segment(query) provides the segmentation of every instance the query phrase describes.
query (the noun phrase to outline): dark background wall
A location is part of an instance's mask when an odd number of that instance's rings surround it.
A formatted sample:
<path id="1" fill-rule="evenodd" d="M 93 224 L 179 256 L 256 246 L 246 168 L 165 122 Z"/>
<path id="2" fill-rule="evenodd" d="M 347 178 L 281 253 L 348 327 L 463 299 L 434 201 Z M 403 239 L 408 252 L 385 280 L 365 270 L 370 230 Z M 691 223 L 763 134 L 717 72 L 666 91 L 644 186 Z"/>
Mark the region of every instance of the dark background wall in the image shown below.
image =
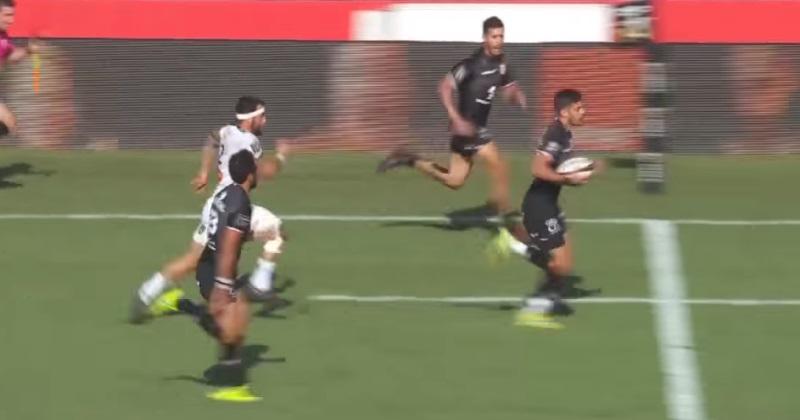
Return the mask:
<path id="1" fill-rule="evenodd" d="M 20 118 L 20 137 L 5 142 L 21 146 L 60 148 L 199 148 L 210 130 L 232 120 L 235 98 L 250 93 L 267 99 L 270 124 L 264 136 L 266 144 L 278 137 L 291 138 L 301 150 L 386 150 L 404 143 L 428 151 L 445 151 L 447 146 L 447 120 L 436 93 L 437 82 L 455 63 L 472 52 L 477 45 L 458 43 L 415 43 L 83 40 L 53 40 L 43 57 L 40 92 L 33 94 L 29 63 L 11 67 L 3 74 L 2 95 Z M 800 46 L 764 45 L 670 45 L 666 51 L 671 107 L 668 117 L 668 149 L 677 152 L 796 152 L 800 147 L 795 135 L 800 125 Z M 530 151 L 552 116 L 551 97 L 558 88 L 571 87 L 583 90 L 588 111 L 587 125 L 576 133 L 580 148 L 607 151 L 637 151 L 641 146 L 641 122 L 643 113 L 642 74 L 645 52 L 637 47 L 614 45 L 590 45 L 516 44 L 507 46 L 509 65 L 530 99 L 526 113 L 496 99 L 489 126 L 503 148 L 510 151 Z"/>

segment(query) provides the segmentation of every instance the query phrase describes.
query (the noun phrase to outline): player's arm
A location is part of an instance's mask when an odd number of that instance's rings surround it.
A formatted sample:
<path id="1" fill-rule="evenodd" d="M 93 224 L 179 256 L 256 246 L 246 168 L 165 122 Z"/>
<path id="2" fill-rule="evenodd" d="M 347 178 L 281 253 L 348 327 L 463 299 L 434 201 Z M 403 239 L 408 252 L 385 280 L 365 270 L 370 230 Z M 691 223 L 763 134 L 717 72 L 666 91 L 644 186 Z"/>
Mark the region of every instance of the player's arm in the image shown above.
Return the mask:
<path id="1" fill-rule="evenodd" d="M 568 180 L 566 176 L 558 173 L 553 169 L 552 164 L 554 160 L 554 157 L 545 151 L 537 150 L 532 161 L 531 167 L 532 175 L 536 178 L 545 181 L 563 184 L 568 184 Z"/>
<path id="2" fill-rule="evenodd" d="M 244 239 L 244 233 L 230 227 L 226 226 L 221 233 L 219 243 L 217 244 L 218 250 L 217 258 L 215 266 L 215 283 L 209 299 L 209 308 L 212 315 L 217 316 L 230 303 L 234 300 L 233 289 L 234 291 L 236 270 L 238 262 L 238 251 Z"/>
<path id="3" fill-rule="evenodd" d="M 197 191 L 204 189 L 208 182 L 209 174 L 219 156 L 219 149 L 221 144 L 221 140 L 219 131 L 215 131 L 210 133 L 202 151 L 201 166 L 196 176 L 192 181 L 192 185 L 195 189 Z"/>
<path id="4" fill-rule="evenodd" d="M 581 185 L 587 183 L 592 172 L 587 171 L 565 175 L 557 173 L 552 165 L 554 158 L 552 154 L 546 150 L 537 150 L 532 162 L 531 167 L 532 174 L 535 178 L 550 182 L 566 185 Z"/>
<path id="5" fill-rule="evenodd" d="M 439 84 L 438 91 L 441 101 L 453 126 L 453 130 L 458 134 L 465 135 L 470 135 L 474 133 L 475 127 L 460 114 L 457 106 L 454 100 L 454 95 L 458 89 L 458 86 L 469 77 L 469 69 L 466 62 L 461 62 L 443 77 Z"/>
<path id="6" fill-rule="evenodd" d="M 28 44 L 25 48 L 14 48 L 11 53 L 7 58 L 7 61 L 11 63 L 15 63 L 20 61 L 29 56 L 39 51 L 39 43 L 35 40 L 30 40 Z"/>
<path id="7" fill-rule="evenodd" d="M 224 289 L 231 289 L 235 277 L 238 260 L 238 252 L 245 237 L 245 232 L 226 225 L 221 235 L 220 244 L 218 244 L 219 252 L 216 268 L 216 285 Z"/>
<path id="8" fill-rule="evenodd" d="M 284 167 L 290 151 L 290 145 L 288 140 L 280 139 L 276 141 L 275 153 L 266 159 L 261 159 L 258 164 L 258 172 L 260 179 L 267 180 L 274 178 Z"/>
<path id="9" fill-rule="evenodd" d="M 463 119 L 458 110 L 454 100 L 454 94 L 457 89 L 452 73 L 449 73 L 440 81 L 438 90 L 441 102 L 447 113 L 450 120 L 456 120 Z"/>
<path id="10" fill-rule="evenodd" d="M 231 293 L 234 287 L 240 249 L 250 229 L 251 206 L 244 192 L 230 192 L 226 204 L 230 210 L 221 228 L 220 240 L 217 246 L 217 257 L 215 271 L 215 285 L 210 302 L 212 313 L 223 305 L 234 299 Z"/>
<path id="11" fill-rule="evenodd" d="M 502 86 L 501 94 L 506 101 L 519 106 L 523 109 L 527 109 L 527 100 L 525 94 L 513 75 L 508 66 L 501 82 Z"/>

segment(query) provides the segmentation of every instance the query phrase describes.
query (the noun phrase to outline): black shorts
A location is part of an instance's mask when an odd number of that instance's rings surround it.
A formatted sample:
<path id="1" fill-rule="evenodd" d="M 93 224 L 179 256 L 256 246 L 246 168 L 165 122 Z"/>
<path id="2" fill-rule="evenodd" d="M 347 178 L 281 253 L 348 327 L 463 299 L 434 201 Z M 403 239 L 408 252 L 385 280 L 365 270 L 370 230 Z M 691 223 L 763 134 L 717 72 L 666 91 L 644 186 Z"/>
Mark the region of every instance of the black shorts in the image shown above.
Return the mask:
<path id="1" fill-rule="evenodd" d="M 206 248 L 201 257 L 196 270 L 196 280 L 201 296 L 206 300 L 208 300 L 215 284 L 215 266 L 214 255 Z"/>
<path id="2" fill-rule="evenodd" d="M 567 227 L 564 214 L 558 206 L 555 200 L 545 195 L 535 194 L 527 194 L 524 199 L 522 208 L 523 214 L 523 224 L 527 231 L 530 238 L 530 245 L 537 248 L 541 251 L 548 252 L 564 246 Z"/>
<path id="3" fill-rule="evenodd" d="M 210 249 L 206 248 L 201 257 L 196 270 L 196 281 L 201 295 L 207 302 L 215 285 L 216 274 L 215 259 L 215 255 Z M 238 290 L 247 280 L 247 275 L 243 275 L 235 281 L 234 290 Z"/>
<path id="4" fill-rule="evenodd" d="M 471 158 L 484 146 L 492 141 L 492 136 L 486 127 L 481 127 L 474 136 L 465 136 L 455 135 L 451 137 L 450 148 L 453 153 L 456 153 L 466 158 Z"/>

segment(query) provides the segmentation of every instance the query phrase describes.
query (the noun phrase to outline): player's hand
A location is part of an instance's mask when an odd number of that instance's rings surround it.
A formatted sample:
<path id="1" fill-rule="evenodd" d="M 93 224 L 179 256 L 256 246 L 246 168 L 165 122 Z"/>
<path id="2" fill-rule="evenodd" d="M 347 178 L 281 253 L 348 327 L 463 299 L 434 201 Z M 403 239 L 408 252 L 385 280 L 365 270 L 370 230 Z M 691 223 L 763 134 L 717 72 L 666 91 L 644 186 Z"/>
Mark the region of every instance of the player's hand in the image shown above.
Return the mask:
<path id="1" fill-rule="evenodd" d="M 603 174 L 606 170 L 608 166 L 605 159 L 597 159 L 596 161 L 595 159 L 592 169 L 595 175 L 596 174 Z"/>
<path id="2" fill-rule="evenodd" d="M 476 132 L 476 128 L 474 124 L 462 118 L 457 118 L 452 120 L 451 127 L 453 134 L 463 136 L 474 136 Z"/>
<path id="3" fill-rule="evenodd" d="M 200 191 L 204 190 L 208 183 L 208 174 L 204 172 L 199 172 L 191 182 L 191 184 L 196 192 L 200 192 Z"/>
<path id="4" fill-rule="evenodd" d="M 41 49 L 41 44 L 38 40 L 34 39 L 30 39 L 26 48 L 29 54 L 34 54 L 38 53 Z"/>
<path id="5" fill-rule="evenodd" d="M 567 182 L 570 185 L 576 186 L 585 185 L 590 179 L 593 174 L 593 170 L 586 170 L 588 171 L 583 171 L 565 175 Z"/>
<path id="6" fill-rule="evenodd" d="M 520 88 L 519 90 L 518 88 L 515 103 L 523 110 L 527 110 L 527 99 L 525 95 Z"/>
<path id="7" fill-rule="evenodd" d="M 291 151 L 291 145 L 288 139 L 281 138 L 277 140 L 275 146 L 275 150 L 276 154 L 282 155 L 287 158 Z"/>

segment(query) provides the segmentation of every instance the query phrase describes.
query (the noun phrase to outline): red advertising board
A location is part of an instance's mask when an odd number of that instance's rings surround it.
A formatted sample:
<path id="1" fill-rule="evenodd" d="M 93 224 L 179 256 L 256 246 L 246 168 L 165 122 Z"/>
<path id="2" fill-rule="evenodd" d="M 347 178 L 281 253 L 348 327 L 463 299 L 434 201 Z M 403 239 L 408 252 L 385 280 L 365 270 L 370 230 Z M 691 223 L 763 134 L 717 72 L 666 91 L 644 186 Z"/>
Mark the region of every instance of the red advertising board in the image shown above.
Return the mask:
<path id="1" fill-rule="evenodd" d="M 656 40 L 660 42 L 684 43 L 800 43 L 800 1 L 772 0 L 654 0 L 657 22 L 655 27 Z"/>
<path id="2" fill-rule="evenodd" d="M 298 1 L 276 0 L 25 0 L 19 2 L 16 22 L 11 31 L 13 36 L 34 36 L 56 38 L 162 39 L 282 40 L 346 41 L 352 39 L 355 15 L 357 11 L 387 10 L 394 5 L 413 3 L 515 4 L 617 4 L 625 0 L 469 0 L 457 1 L 429 0 L 425 1 L 335 0 Z"/>

